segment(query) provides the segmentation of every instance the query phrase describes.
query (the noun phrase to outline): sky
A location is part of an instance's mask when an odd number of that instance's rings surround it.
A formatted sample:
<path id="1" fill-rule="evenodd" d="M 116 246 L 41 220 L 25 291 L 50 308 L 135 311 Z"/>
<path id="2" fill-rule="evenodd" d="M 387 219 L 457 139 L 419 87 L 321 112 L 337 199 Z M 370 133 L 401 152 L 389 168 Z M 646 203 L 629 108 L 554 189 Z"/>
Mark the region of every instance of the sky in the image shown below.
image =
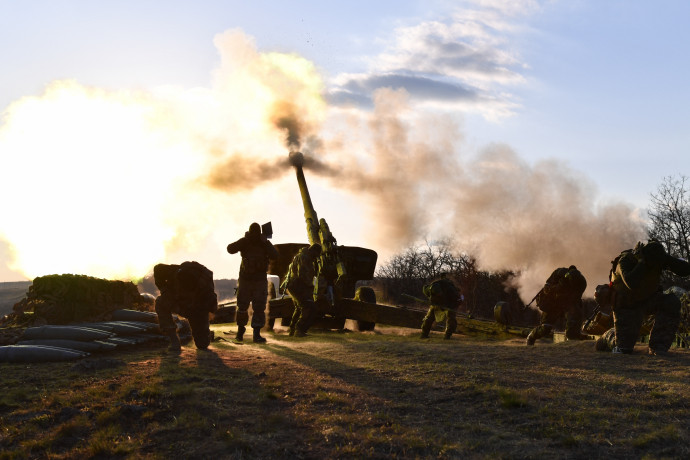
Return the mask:
<path id="1" fill-rule="evenodd" d="M 377 249 L 380 264 L 407 246 L 449 238 L 488 270 L 510 269 L 522 273 L 514 281 L 526 298 L 556 265 L 582 265 L 593 289 L 616 253 L 643 237 L 644 218 L 650 195 L 666 176 L 686 174 L 690 141 L 690 60 L 689 4 L 683 1 L 601 0 L 563 1 L 526 0 L 291 2 L 265 1 L 0 1 L 0 193 L 4 209 L 0 216 L 0 281 L 15 281 L 53 273 L 81 273 L 99 277 L 140 278 L 156 263 L 198 260 L 214 271 L 216 278 L 236 278 L 240 257 L 227 254 L 224 246 L 242 236 L 251 222 L 273 221 L 274 243 L 306 241 L 301 203 L 291 167 L 285 161 L 288 151 L 300 150 L 314 160 L 305 173 L 317 213 L 328 221 L 339 244 Z"/>

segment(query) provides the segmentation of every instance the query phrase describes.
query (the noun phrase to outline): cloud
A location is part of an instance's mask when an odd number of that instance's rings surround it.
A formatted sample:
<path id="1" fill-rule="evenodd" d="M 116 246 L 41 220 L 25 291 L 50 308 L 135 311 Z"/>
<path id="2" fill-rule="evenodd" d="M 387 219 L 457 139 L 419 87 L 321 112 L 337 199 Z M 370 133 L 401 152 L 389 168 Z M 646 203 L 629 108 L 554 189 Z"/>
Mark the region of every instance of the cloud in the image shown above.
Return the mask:
<path id="1" fill-rule="evenodd" d="M 338 89 L 329 95 L 329 101 L 337 103 L 341 100 L 346 101 L 348 96 L 353 98 L 350 102 L 365 101 L 368 106 L 373 100 L 361 96 L 365 94 L 371 94 L 379 88 L 387 88 L 404 89 L 414 99 L 430 101 L 476 101 L 481 97 L 480 92 L 473 88 L 467 87 L 454 81 L 442 81 L 415 73 L 404 74 L 396 73 L 386 74 L 368 74 L 356 76 L 350 76 Z"/>
<path id="2" fill-rule="evenodd" d="M 523 73 L 527 66 L 512 46 L 513 38 L 524 32 L 525 28 L 516 24 L 516 16 L 529 14 L 537 10 L 539 3 L 530 1 L 520 2 L 519 8 L 507 2 L 492 1 L 488 2 L 472 2 L 448 15 L 448 19 L 422 22 L 412 26 L 399 27 L 394 32 L 385 51 L 371 59 L 372 64 L 366 73 L 338 75 L 327 95 L 330 103 L 340 105 L 352 105 L 370 109 L 373 105 L 373 92 L 380 88 L 405 89 L 414 104 L 442 103 L 447 107 L 480 113 L 488 119 L 512 115 L 519 104 L 509 88 L 524 84 L 526 79 Z"/>

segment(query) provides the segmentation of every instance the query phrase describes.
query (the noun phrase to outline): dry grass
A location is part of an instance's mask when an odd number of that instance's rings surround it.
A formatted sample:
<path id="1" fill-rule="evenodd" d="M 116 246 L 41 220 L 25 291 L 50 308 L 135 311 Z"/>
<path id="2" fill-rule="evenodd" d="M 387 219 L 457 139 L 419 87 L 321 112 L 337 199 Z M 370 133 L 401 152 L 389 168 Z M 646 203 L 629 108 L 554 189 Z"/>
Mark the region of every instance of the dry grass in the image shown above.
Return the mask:
<path id="1" fill-rule="evenodd" d="M 670 358 L 643 356 L 643 346 L 632 356 L 595 353 L 592 343 L 567 342 L 526 348 L 522 340 L 497 341 L 490 338 L 459 336 L 445 342 L 438 333 L 425 342 L 417 338 L 417 331 L 390 329 L 372 333 L 315 332 L 309 339 L 290 339 L 284 333 L 267 334 L 268 345 L 216 343 L 206 353 L 186 346 L 179 357 L 154 348 L 107 356 L 112 368 L 84 371 L 71 363 L 0 366 L 0 458 L 547 458 L 687 458 L 690 454 L 689 350 L 676 350 Z M 218 332 L 232 328 L 219 326 Z"/>

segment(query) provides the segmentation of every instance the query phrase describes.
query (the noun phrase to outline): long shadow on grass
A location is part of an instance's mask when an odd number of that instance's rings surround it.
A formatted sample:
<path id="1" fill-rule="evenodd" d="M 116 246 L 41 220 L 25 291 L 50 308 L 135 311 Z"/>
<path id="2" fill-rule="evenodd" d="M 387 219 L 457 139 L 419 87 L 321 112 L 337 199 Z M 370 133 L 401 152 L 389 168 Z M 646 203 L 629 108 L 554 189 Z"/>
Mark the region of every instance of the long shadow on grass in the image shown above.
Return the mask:
<path id="1" fill-rule="evenodd" d="M 371 441 L 375 450 L 390 448 L 398 454 L 409 448 L 408 454 L 437 456 L 442 452 L 450 456 L 471 453 L 494 454 L 497 448 L 506 449 L 522 442 L 523 436 L 516 428 L 516 418 L 535 409 L 522 402 L 505 395 L 499 387 L 470 381 L 458 380 L 454 385 L 437 381 L 438 373 L 457 371 L 451 366 L 407 377 L 392 362 L 384 369 L 359 367 L 296 350 L 286 346 L 271 343 L 265 347 L 275 354 L 311 368 L 354 387 L 344 388 L 336 383 L 323 382 L 321 390 L 331 398 L 326 405 L 320 404 L 326 396 L 311 399 L 316 411 L 323 411 L 321 415 L 328 418 L 328 410 L 337 418 L 347 417 L 349 413 L 362 415 L 359 426 L 354 422 L 354 430 L 377 433 L 398 440 L 402 445 L 385 446 L 364 436 L 359 442 Z M 490 439 L 497 436 L 506 440 L 501 447 Z M 361 349 L 355 352 L 366 359 Z M 546 441 L 543 452 L 548 452 Z"/>
<path id="2" fill-rule="evenodd" d="M 158 388 L 162 405 L 163 423 L 148 436 L 157 447 L 156 452 L 166 452 L 171 458 L 271 458 L 278 454 L 293 457 L 290 445 L 300 436 L 300 427 L 288 416 L 289 410 L 286 403 L 262 387 L 260 376 L 242 367 L 234 367 L 221 357 L 226 355 L 223 350 L 211 349 L 207 350 L 195 350 L 192 357 L 167 356 L 162 359 L 159 371 L 160 383 Z M 265 437 L 269 437 L 275 442 L 271 444 L 265 443 Z M 277 446 L 289 446 L 276 452 Z"/>
<path id="3" fill-rule="evenodd" d="M 628 379 L 632 375 L 644 385 L 666 378 L 653 372 L 655 367 L 682 369 L 689 357 L 678 351 L 678 361 L 660 361 L 644 356 L 621 357 L 631 360 L 632 367 L 642 367 L 642 372 L 622 368 L 617 356 L 601 357 L 581 344 L 537 350 L 498 344 L 480 344 L 469 342 L 441 343 L 358 341 L 343 341 L 333 345 L 348 363 L 328 358 L 329 349 L 321 350 L 321 356 L 272 343 L 266 347 L 274 353 L 354 386 L 364 394 L 359 408 L 342 404 L 336 409 L 353 412 L 363 409 L 374 411 L 373 418 L 384 424 L 399 425 L 410 437 L 426 435 L 431 450 L 446 448 L 456 440 L 469 439 L 469 452 L 510 457 L 504 452 L 512 450 L 515 457 L 542 456 L 555 453 L 562 457 L 584 458 L 590 456 L 638 454 L 655 451 L 654 443 L 634 446 L 618 428 L 636 425 L 636 412 L 627 410 L 640 387 Z M 667 407 L 641 407 L 645 414 L 659 420 L 655 429 L 663 428 L 664 410 L 673 410 L 673 418 L 683 413 L 683 408 L 675 396 L 662 393 L 655 396 L 657 402 L 664 403 Z M 671 448 L 667 453 L 672 456 L 683 451 Z M 620 377 L 612 382 L 606 379 L 609 374 Z M 670 381 L 683 378 L 677 373 Z M 466 454 L 461 445 L 456 452 Z"/>

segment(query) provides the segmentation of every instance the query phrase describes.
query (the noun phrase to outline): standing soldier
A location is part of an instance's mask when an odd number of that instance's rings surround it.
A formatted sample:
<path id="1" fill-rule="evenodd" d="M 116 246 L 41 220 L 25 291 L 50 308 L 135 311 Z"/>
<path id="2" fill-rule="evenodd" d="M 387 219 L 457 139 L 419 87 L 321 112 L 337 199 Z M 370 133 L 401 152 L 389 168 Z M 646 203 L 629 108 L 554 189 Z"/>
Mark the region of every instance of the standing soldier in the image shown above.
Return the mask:
<path id="1" fill-rule="evenodd" d="M 306 336 L 315 312 L 314 289 L 315 263 L 321 253 L 322 249 L 319 244 L 312 244 L 311 246 L 300 249 L 293 259 L 288 269 L 285 279 L 281 285 L 281 290 L 288 292 L 293 299 L 294 309 L 289 332 L 290 336 L 302 337 Z"/>
<path id="2" fill-rule="evenodd" d="M 587 285 L 586 279 L 576 266 L 572 265 L 567 268 L 563 267 L 556 269 L 547 280 L 545 285 L 536 297 L 537 306 L 542 312 L 540 324 L 531 331 L 527 338 L 527 345 L 533 345 L 537 339 L 551 335 L 555 324 L 565 317 L 566 321 L 566 338 L 572 340 L 582 340 L 590 337 L 581 333 L 581 326 L 584 318 L 582 302 L 582 297 Z"/>
<path id="3" fill-rule="evenodd" d="M 266 323 L 265 313 L 268 292 L 267 285 L 267 274 L 269 261 L 277 258 L 278 254 L 275 248 L 266 236 L 262 235 L 261 226 L 257 223 L 252 223 L 243 237 L 227 246 L 227 250 L 231 255 L 240 252 L 242 258 L 238 282 L 237 295 L 237 307 L 236 320 L 238 328 L 235 340 L 242 343 L 249 317 L 248 309 L 251 302 L 253 311 L 251 326 L 253 330 L 253 342 L 258 343 L 265 343 L 266 339 L 260 336 L 260 330 Z"/>
<path id="4" fill-rule="evenodd" d="M 670 256 L 660 242 L 652 239 L 646 244 L 638 242 L 634 249 L 622 252 L 613 262 L 610 279 L 613 290 L 612 296 L 614 328 L 597 340 L 596 349 L 600 351 L 611 350 L 615 353 L 632 353 L 636 342 L 639 337 L 644 318 L 654 314 L 654 323 L 650 333 L 648 351 L 649 355 L 662 355 L 667 353 L 676 335 L 680 320 L 681 305 L 679 299 L 672 293 L 665 294 L 660 288 L 660 281 L 663 270 L 668 270 L 682 277 L 690 276 L 690 265 L 687 261 Z"/>
<path id="5" fill-rule="evenodd" d="M 422 323 L 421 328 L 422 329 L 421 338 L 425 339 L 429 338 L 429 334 L 434 321 L 440 322 L 445 320 L 446 324 L 445 329 L 444 339 L 450 339 L 457 327 L 457 321 L 456 316 L 459 305 L 463 300 L 455 284 L 450 280 L 444 277 L 424 286 L 422 290 L 429 300 L 431 305 Z"/>

